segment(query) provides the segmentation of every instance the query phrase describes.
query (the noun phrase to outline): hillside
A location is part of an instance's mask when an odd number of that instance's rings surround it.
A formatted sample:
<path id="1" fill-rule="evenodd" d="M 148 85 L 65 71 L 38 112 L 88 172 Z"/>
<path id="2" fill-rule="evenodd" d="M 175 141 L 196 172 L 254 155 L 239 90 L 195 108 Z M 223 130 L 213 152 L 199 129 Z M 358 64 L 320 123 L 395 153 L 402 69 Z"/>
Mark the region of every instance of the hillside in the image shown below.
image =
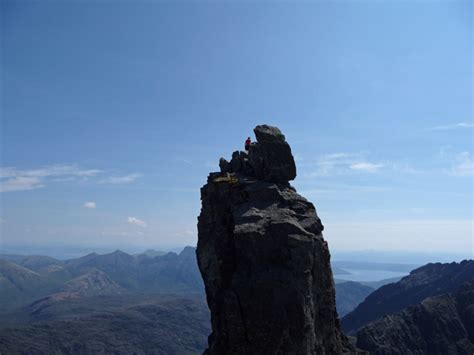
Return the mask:
<path id="1" fill-rule="evenodd" d="M 53 299 L 57 298 L 102 295 L 111 295 L 125 293 L 154 293 L 158 292 L 183 294 L 189 292 L 203 292 L 202 280 L 199 274 L 194 247 L 185 247 L 181 253 L 166 253 L 149 250 L 143 253 L 132 255 L 119 251 L 103 255 L 92 253 L 79 258 L 64 261 L 44 256 L 0 255 L 0 259 L 5 258 L 0 265 L 0 283 L 3 291 L 1 296 L 4 301 L 0 306 L 0 310 L 6 311 L 54 295 Z M 367 295 L 370 290 L 375 288 L 370 286 L 366 287 L 361 283 L 336 280 L 336 302 L 339 316 L 343 316 L 355 308 Z M 22 279 L 31 280 L 20 287 L 14 286 L 10 283 L 22 284 Z M 4 274 L 8 268 L 10 277 L 2 276 L 2 264 Z M 341 269 L 334 271 L 349 274 Z"/>
<path id="2" fill-rule="evenodd" d="M 103 295 L 117 295 L 126 292 L 126 290 L 120 286 L 106 275 L 105 273 L 97 269 L 91 269 L 84 274 L 73 279 L 67 282 L 62 286 L 61 291 L 71 293 L 77 293 L 84 297 L 89 297 Z"/>
<path id="3" fill-rule="evenodd" d="M 59 284 L 53 279 L 44 276 L 34 271 L 10 261 L 0 259 L 0 311 L 10 309 L 25 303 L 30 302 L 37 298 L 45 295 L 53 291 Z"/>
<path id="4" fill-rule="evenodd" d="M 183 297 L 156 295 L 85 298 L 69 298 L 44 304 L 41 308 L 29 307 L 7 317 L 0 318 L 0 353 L 11 354 L 27 353 L 54 354 L 103 353 L 126 354 L 200 354 L 205 347 L 208 334 L 210 330 L 208 309 L 204 299 L 200 297 Z"/>
<path id="5" fill-rule="evenodd" d="M 339 317 L 342 317 L 357 307 L 368 295 L 374 291 L 374 289 L 370 287 L 361 284 L 357 282 L 347 281 L 348 282 L 337 283 L 335 284 L 336 288 L 336 305 Z"/>
<path id="6" fill-rule="evenodd" d="M 198 292 L 203 291 L 202 282 L 198 273 L 195 256 L 195 249 L 191 247 L 187 247 L 179 254 L 171 252 L 160 256 L 149 256 L 146 254 L 141 254 L 137 256 L 133 256 L 119 250 L 112 253 L 100 255 L 95 253 L 90 254 L 80 258 L 68 260 L 64 263 L 64 268 L 73 275 L 78 276 L 91 269 L 96 269 L 102 271 L 112 280 L 122 287 L 130 291 L 151 292 L 168 292 L 175 293 Z"/>
<path id="7" fill-rule="evenodd" d="M 0 312 L 5 312 L 56 293 L 63 293 L 61 297 L 65 297 L 64 293 L 75 294 L 84 297 L 118 294 L 127 292 L 152 293 L 175 293 L 179 294 L 203 292 L 203 287 L 196 263 L 195 248 L 187 247 L 180 254 L 170 253 L 161 256 L 159 252 L 149 252 L 133 256 L 118 250 L 112 253 L 100 255 L 95 252 L 79 258 L 63 261 L 45 256 L 0 255 L 0 286 L 2 290 L 0 294 Z"/>
<path id="8" fill-rule="evenodd" d="M 356 308 L 342 319 L 342 326 L 346 333 L 353 334 L 359 329 L 370 322 L 380 318 L 385 315 L 394 313 L 400 311 L 409 306 L 417 304 L 429 297 L 455 291 L 462 283 L 470 281 L 474 279 L 474 261 L 470 260 L 466 260 L 459 263 L 450 263 L 444 264 L 440 263 L 428 264 L 413 271 L 407 276 L 401 279 L 400 281 L 383 286 L 371 294 Z"/>
<path id="9" fill-rule="evenodd" d="M 431 297 L 426 299 L 420 304 L 411 306 L 400 312 L 386 316 L 369 324 L 360 330 L 357 335 L 357 346 L 362 349 L 370 351 L 376 354 L 397 354 L 412 355 L 419 354 L 442 355 L 470 354 L 474 353 L 474 283 L 465 283 L 454 293 Z"/>

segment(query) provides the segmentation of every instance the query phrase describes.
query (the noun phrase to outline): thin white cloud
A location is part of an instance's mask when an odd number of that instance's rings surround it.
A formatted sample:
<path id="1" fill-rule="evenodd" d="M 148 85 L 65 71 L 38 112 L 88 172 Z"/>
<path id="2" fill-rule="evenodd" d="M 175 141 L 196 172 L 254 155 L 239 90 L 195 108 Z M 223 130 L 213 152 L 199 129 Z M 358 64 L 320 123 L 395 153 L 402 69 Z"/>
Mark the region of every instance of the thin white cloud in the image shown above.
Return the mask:
<path id="1" fill-rule="evenodd" d="M 182 158 L 177 158 L 177 161 L 184 163 L 188 165 L 192 165 L 193 164 L 191 160 Z"/>
<path id="2" fill-rule="evenodd" d="M 83 204 L 83 207 L 86 208 L 91 209 L 95 209 L 96 207 L 96 203 L 92 201 L 88 202 L 87 202 Z"/>
<path id="3" fill-rule="evenodd" d="M 134 174 L 130 174 L 122 176 L 114 176 L 103 179 L 99 181 L 100 183 L 107 184 L 128 184 L 133 182 L 140 177 L 141 177 L 141 174 L 135 173 Z"/>
<path id="4" fill-rule="evenodd" d="M 470 153 L 466 151 L 460 153 L 455 157 L 453 166 L 449 172 L 450 175 L 457 176 L 474 176 L 474 161 L 472 158 Z"/>
<path id="5" fill-rule="evenodd" d="M 87 179 L 93 177 L 102 172 L 101 170 L 95 169 L 82 169 L 75 165 L 54 165 L 35 169 L 23 170 L 12 167 L 0 167 L 0 192 L 5 192 L 31 190 L 40 188 L 44 186 L 47 180 L 73 179 Z"/>
<path id="6" fill-rule="evenodd" d="M 0 192 L 23 191 L 27 190 L 31 190 L 40 188 L 44 186 L 39 178 L 35 177 L 21 176 L 17 176 L 9 178 L 0 180 Z"/>
<path id="7" fill-rule="evenodd" d="M 333 153 L 320 156 L 316 161 L 315 164 L 309 164 L 317 168 L 306 176 L 311 177 L 317 177 L 335 175 L 346 174 L 355 170 L 358 171 L 374 173 L 384 166 L 383 164 L 367 162 L 361 154 L 353 153 Z"/>
<path id="8" fill-rule="evenodd" d="M 317 161 L 316 164 L 317 169 L 310 174 L 311 177 L 323 176 L 327 176 L 332 174 L 339 173 L 344 169 L 350 164 L 354 162 L 355 155 L 346 153 L 333 153 L 320 156 Z"/>
<path id="9" fill-rule="evenodd" d="M 393 162 L 386 167 L 388 168 L 399 173 L 414 174 L 422 174 L 426 173 L 426 170 L 421 170 L 423 169 L 413 167 L 406 163 Z"/>
<path id="10" fill-rule="evenodd" d="M 128 217 L 127 219 L 127 223 L 141 227 L 143 227 L 143 228 L 147 227 L 147 223 L 146 222 L 135 217 Z"/>
<path id="11" fill-rule="evenodd" d="M 367 172 L 374 173 L 384 166 L 383 164 L 376 164 L 365 162 L 358 162 L 360 163 L 355 163 L 350 165 L 350 169 L 354 170 Z"/>
<path id="12" fill-rule="evenodd" d="M 83 169 L 76 165 L 52 165 L 38 168 L 22 170 L 14 167 L 0 167 L 0 192 L 20 191 L 37 189 L 45 186 L 49 183 L 81 181 L 90 181 L 102 183 L 119 184 L 126 184 L 135 181 L 141 174 L 131 174 L 120 176 L 106 176 L 106 171 L 97 169 Z M 99 175 L 103 178 L 97 181 Z"/>
<path id="13" fill-rule="evenodd" d="M 17 169 L 13 167 L 4 167 L 0 168 L 0 178 L 18 177 L 19 176 L 42 178 L 47 177 L 64 177 L 68 176 L 83 177 L 92 177 L 102 172 L 101 170 L 95 169 L 82 169 L 75 165 L 53 165 L 36 169 L 24 170 Z"/>
<path id="14" fill-rule="evenodd" d="M 436 126 L 431 128 L 433 130 L 446 130 L 465 129 L 470 129 L 474 128 L 474 124 L 471 122 L 461 122 L 453 124 Z"/>

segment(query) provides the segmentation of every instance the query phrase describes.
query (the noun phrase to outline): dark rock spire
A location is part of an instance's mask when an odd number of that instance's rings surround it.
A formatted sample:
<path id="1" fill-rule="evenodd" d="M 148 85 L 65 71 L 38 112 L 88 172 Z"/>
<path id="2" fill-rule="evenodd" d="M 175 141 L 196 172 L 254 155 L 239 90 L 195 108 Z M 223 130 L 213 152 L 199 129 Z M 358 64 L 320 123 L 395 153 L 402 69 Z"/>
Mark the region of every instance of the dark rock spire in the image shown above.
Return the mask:
<path id="1" fill-rule="evenodd" d="M 197 222 L 199 235 L 197 253 L 199 268 L 205 283 L 208 304 L 211 311 L 212 332 L 206 354 L 339 354 L 347 352 L 351 349 L 346 337 L 341 333 L 335 306 L 335 292 L 328 247 L 322 236 L 323 226 L 312 203 L 300 196 L 288 182 L 296 177 L 296 169 L 290 147 L 278 128 L 265 125 L 254 128 L 257 140 L 250 148 L 248 153 L 235 151 L 230 162 L 220 158 L 221 173 L 210 173 L 207 184 L 201 189 L 202 210 Z"/>

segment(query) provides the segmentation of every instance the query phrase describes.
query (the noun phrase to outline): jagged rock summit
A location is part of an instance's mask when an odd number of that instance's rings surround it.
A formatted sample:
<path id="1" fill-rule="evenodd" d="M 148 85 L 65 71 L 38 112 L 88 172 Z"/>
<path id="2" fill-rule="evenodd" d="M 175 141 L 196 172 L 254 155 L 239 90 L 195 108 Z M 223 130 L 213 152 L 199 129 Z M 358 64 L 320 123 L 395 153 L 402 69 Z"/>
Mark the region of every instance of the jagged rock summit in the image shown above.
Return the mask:
<path id="1" fill-rule="evenodd" d="M 254 129 L 258 141 L 250 146 L 249 153 L 235 151 L 231 161 L 220 160 L 221 172 L 210 173 L 207 183 L 201 190 L 202 209 L 198 221 L 198 241 L 197 254 L 199 268 L 204 281 L 208 303 L 211 313 L 212 333 L 209 337 L 209 348 L 204 352 L 209 355 L 242 354 L 337 354 L 350 352 L 352 348 L 340 329 L 335 306 L 335 292 L 328 247 L 322 236 L 323 226 L 312 203 L 300 196 L 288 182 L 296 177 L 296 168 L 290 148 L 279 128 L 263 125 Z"/>
<path id="2" fill-rule="evenodd" d="M 232 172 L 236 173 L 240 172 L 250 176 L 253 176 L 259 179 L 271 182 L 287 182 L 296 178 L 296 168 L 289 144 L 286 142 L 285 137 L 278 128 L 266 125 L 259 125 L 254 130 L 257 142 L 250 145 L 249 153 L 236 151 L 232 155 L 232 160 L 229 162 L 222 157 L 219 163 L 222 173 Z"/>

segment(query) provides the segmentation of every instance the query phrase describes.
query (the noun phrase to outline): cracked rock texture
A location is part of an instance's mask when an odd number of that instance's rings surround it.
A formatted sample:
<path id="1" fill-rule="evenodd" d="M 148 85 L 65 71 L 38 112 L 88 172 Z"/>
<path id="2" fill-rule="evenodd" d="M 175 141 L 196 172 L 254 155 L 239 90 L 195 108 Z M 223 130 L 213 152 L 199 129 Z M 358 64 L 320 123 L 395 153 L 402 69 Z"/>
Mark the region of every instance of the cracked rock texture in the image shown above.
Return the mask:
<path id="1" fill-rule="evenodd" d="M 231 162 L 220 159 L 221 173 L 210 173 L 207 184 L 201 189 L 202 210 L 197 222 L 199 235 L 197 253 L 199 268 L 204 281 L 208 303 L 211 313 L 212 329 L 206 354 L 339 354 L 349 352 L 352 348 L 340 330 L 335 304 L 335 292 L 328 247 L 322 236 L 323 226 L 312 203 L 296 193 L 288 181 L 296 176 L 296 170 L 291 150 L 284 137 L 277 128 L 264 125 L 256 128 L 257 143 L 252 146 L 248 154 L 236 151 Z"/>

